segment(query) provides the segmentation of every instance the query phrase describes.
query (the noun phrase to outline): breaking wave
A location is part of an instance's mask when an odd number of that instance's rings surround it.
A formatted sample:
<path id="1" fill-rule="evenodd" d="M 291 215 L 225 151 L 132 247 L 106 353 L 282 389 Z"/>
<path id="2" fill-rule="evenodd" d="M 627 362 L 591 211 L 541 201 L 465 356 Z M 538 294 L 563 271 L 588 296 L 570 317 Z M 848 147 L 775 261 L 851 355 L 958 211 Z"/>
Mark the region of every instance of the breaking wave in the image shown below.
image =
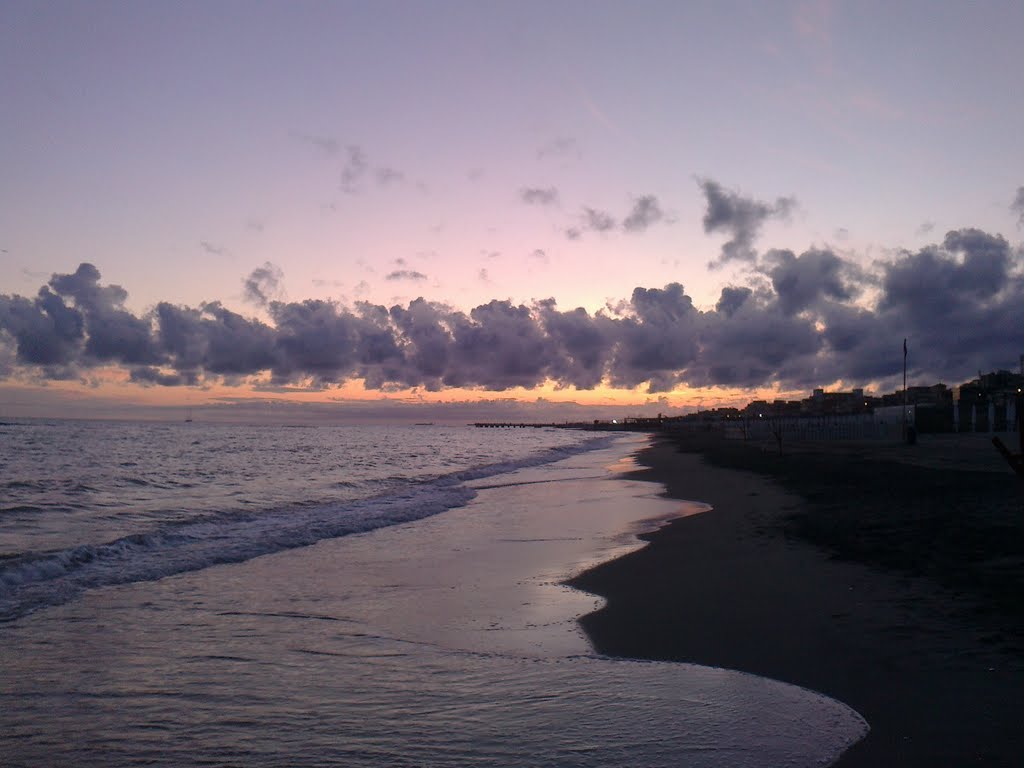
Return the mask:
<path id="1" fill-rule="evenodd" d="M 516 460 L 473 466 L 432 478 L 396 481 L 387 491 L 361 499 L 300 504 L 257 511 L 228 511 L 204 515 L 183 521 L 161 523 L 147 531 L 127 535 L 102 544 L 82 545 L 49 552 L 26 552 L 0 560 L 0 622 L 11 621 L 42 607 L 64 604 L 89 589 L 120 584 L 142 582 L 222 564 L 235 563 L 329 539 L 419 520 L 467 504 L 477 493 L 465 483 L 555 461 L 608 446 L 615 437 L 601 436 L 572 445 L 549 448 Z"/>

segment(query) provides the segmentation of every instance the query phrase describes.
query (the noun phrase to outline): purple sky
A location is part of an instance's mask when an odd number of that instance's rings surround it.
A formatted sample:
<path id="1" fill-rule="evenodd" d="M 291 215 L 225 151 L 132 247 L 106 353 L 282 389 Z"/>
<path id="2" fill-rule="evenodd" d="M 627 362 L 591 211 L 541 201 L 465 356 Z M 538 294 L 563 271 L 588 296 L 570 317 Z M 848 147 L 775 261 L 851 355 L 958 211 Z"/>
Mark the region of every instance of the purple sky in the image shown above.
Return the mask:
<path id="1" fill-rule="evenodd" d="M 1021 3 L 835 2 L 462 3 L 14 2 L 0 6 L 0 387 L 20 393 L 124 382 L 110 397 L 189 387 L 329 391 L 365 379 L 370 392 L 440 392 L 614 391 L 626 403 L 658 395 L 677 405 L 719 390 L 894 384 L 902 337 L 910 337 L 918 377 L 952 381 L 990 368 L 1013 367 L 1024 348 L 1020 234 L 1024 216 L 1024 104 L 1015 96 L 1024 62 Z"/>

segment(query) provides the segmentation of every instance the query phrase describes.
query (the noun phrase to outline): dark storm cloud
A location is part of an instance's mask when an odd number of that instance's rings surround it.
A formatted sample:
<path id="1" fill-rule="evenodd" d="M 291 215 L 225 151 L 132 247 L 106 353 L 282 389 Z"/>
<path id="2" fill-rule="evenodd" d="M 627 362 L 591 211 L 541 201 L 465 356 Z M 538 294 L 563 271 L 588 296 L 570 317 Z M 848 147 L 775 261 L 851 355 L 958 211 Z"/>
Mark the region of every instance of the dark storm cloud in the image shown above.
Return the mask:
<path id="1" fill-rule="evenodd" d="M 536 313 L 545 333 L 551 340 L 555 352 L 549 371 L 550 377 L 561 385 L 587 390 L 592 389 L 599 385 L 605 376 L 616 338 L 614 321 L 602 315 L 592 316 L 582 308 L 564 312 L 559 311 L 553 298 L 537 303 Z"/>
<path id="2" fill-rule="evenodd" d="M 908 254 L 884 266 L 882 283 L 884 295 L 880 305 L 883 310 L 903 309 L 915 318 L 933 317 L 948 312 L 959 312 L 962 308 L 983 306 L 1005 286 L 1009 278 L 1010 250 L 1008 242 L 1001 237 L 994 237 L 975 229 L 948 232 L 941 246 L 931 246 L 912 254 Z"/>
<path id="3" fill-rule="evenodd" d="M 787 250 L 777 250 L 768 252 L 764 260 L 772 265 L 768 271 L 781 308 L 787 314 L 792 314 L 813 306 L 822 298 L 838 299 L 843 301 L 851 299 L 856 291 L 853 287 L 844 282 L 843 275 L 844 265 L 842 260 L 831 251 L 823 250 L 810 250 L 798 256 Z"/>
<path id="4" fill-rule="evenodd" d="M 930 246 L 915 253 L 908 253 L 882 266 L 882 293 L 876 314 L 890 327 L 906 327 L 916 342 L 918 359 L 932 368 L 967 371 L 987 370 L 994 365 L 1010 366 L 1024 347 L 1024 324 L 1021 320 L 1024 303 L 1024 280 L 1021 248 L 1012 248 L 1005 239 L 972 228 L 949 232 L 941 245 Z"/>
<path id="5" fill-rule="evenodd" d="M 244 293 L 246 300 L 258 305 L 262 306 L 278 296 L 283 273 L 279 267 L 269 262 L 265 262 L 262 266 L 254 269 L 244 281 Z"/>
<path id="6" fill-rule="evenodd" d="M 628 232 L 643 232 L 650 226 L 663 218 L 663 213 L 656 197 L 652 195 L 645 195 L 636 200 L 630 213 L 623 221 L 623 228 Z"/>
<path id="7" fill-rule="evenodd" d="M 685 380 L 684 370 L 697 358 L 699 350 L 699 334 L 702 318 L 680 284 L 674 282 L 663 289 L 635 288 L 629 303 L 631 314 L 619 320 L 617 326 L 617 342 L 609 373 L 610 382 L 615 386 L 634 387 L 649 381 L 649 392 L 667 391 Z"/>
<path id="8" fill-rule="evenodd" d="M 277 362 L 274 330 L 259 320 L 246 318 L 225 308 L 218 302 L 210 302 L 197 309 L 159 303 L 154 311 L 155 334 L 159 347 L 165 358 L 166 364 L 180 372 L 202 371 L 229 378 L 245 377 L 273 368 Z"/>
<path id="9" fill-rule="evenodd" d="M 458 314 L 451 317 L 452 342 L 449 367 L 443 379 L 444 385 L 459 387 L 470 386 L 499 391 L 516 387 L 531 388 L 545 382 L 553 351 L 552 341 L 545 334 L 529 308 L 506 301 L 493 300 L 487 304 L 474 308 L 468 317 Z"/>
<path id="10" fill-rule="evenodd" d="M 440 305 L 428 302 L 419 297 L 406 308 L 397 305 L 388 310 L 398 336 L 404 341 L 406 365 L 412 373 L 404 378 L 411 387 L 419 383 L 433 392 L 442 388 L 442 380 L 449 367 L 452 341 L 450 327 L 455 317 L 463 317 Z"/>
<path id="11" fill-rule="evenodd" d="M 722 289 L 719 300 L 716 305 L 715 311 L 729 318 L 749 299 L 752 294 L 752 290 L 747 287 L 733 287 L 729 286 Z"/>
<path id="12" fill-rule="evenodd" d="M 1018 217 L 1017 227 L 1024 227 L 1024 186 L 1022 186 L 1017 189 L 1015 197 L 1010 206 L 1011 212 L 1016 213 Z"/>
<path id="13" fill-rule="evenodd" d="M 562 311 L 552 298 L 528 306 L 494 299 L 467 312 L 421 299 L 389 307 L 362 302 L 350 307 L 328 301 L 266 301 L 270 323 L 238 314 L 215 301 L 191 308 L 163 302 L 140 317 L 125 309 L 125 290 L 102 282 L 97 268 L 83 263 L 74 273 L 54 275 L 35 297 L 0 296 L 0 377 L 25 379 L 86 377 L 98 365 L 117 367 L 139 385 L 177 386 L 213 382 L 239 386 L 259 378 L 260 386 L 322 388 L 355 379 L 376 390 L 465 387 L 497 391 L 545 384 L 589 389 L 602 385 L 665 391 L 681 385 L 809 389 L 841 380 L 846 385 L 897 386 L 902 366 L 902 339 L 908 338 L 910 371 L 916 381 L 958 383 L 980 371 L 1013 366 L 1024 345 L 1024 254 L 1004 238 L 974 229 L 952 230 L 939 242 L 913 252 L 900 252 L 868 269 L 831 250 L 769 251 L 756 265 L 751 284 L 727 286 L 712 309 L 698 309 L 680 283 L 633 290 L 629 298 L 593 314 L 581 308 Z"/>
<path id="14" fill-rule="evenodd" d="M 53 292 L 66 299 L 72 299 L 76 308 L 81 311 L 89 330 L 88 337 L 84 349 L 85 356 L 99 361 L 144 364 L 156 363 L 159 359 L 158 351 L 152 341 L 150 325 L 145 319 L 139 318 L 122 307 L 128 293 L 118 285 L 100 286 L 100 273 L 92 264 L 82 263 L 74 274 L 54 274 L 48 284 Z M 51 301 L 52 306 L 56 309 L 58 303 Z"/>
<path id="15" fill-rule="evenodd" d="M 707 312 L 702 319 L 700 355 L 687 370 L 686 383 L 697 386 L 724 385 L 738 387 L 757 387 L 769 380 L 789 387 L 808 387 L 818 382 L 815 371 L 816 357 L 821 348 L 821 342 L 813 318 L 788 315 L 780 306 L 777 297 L 749 293 L 741 289 L 724 289 L 718 304 L 725 311 Z"/>
<path id="16" fill-rule="evenodd" d="M 551 187 L 546 188 L 525 188 L 521 189 L 519 195 L 521 200 L 525 203 L 531 205 L 538 205 L 545 206 L 558 204 L 559 196 L 558 189 Z"/>
<path id="17" fill-rule="evenodd" d="M 401 356 L 387 322 L 386 309 L 377 308 L 385 314 L 375 316 L 372 305 L 365 305 L 362 314 L 355 314 L 329 302 L 309 300 L 299 303 L 274 302 L 270 309 L 276 325 L 275 342 L 277 358 L 273 371 L 275 381 L 284 382 L 310 377 L 320 384 L 339 383 L 356 376 L 373 380 L 367 383 L 372 387 L 377 384 L 380 366 L 400 365 Z"/>
<path id="18" fill-rule="evenodd" d="M 913 366 L 920 357 L 920 338 L 905 322 L 896 317 L 886 318 L 875 312 L 854 306 L 839 304 L 830 304 L 824 308 L 821 319 L 825 326 L 821 336 L 827 354 L 822 356 L 821 364 L 818 369 L 819 381 L 828 381 L 841 378 L 847 381 L 863 382 L 896 377 L 902 366 L 902 333 L 911 334 L 910 346 L 914 354 L 910 359 Z M 934 380 L 948 376 L 937 373 Z"/>
<path id="19" fill-rule="evenodd" d="M 731 237 L 723 246 L 717 264 L 722 264 L 736 260 L 752 262 L 756 257 L 753 244 L 764 222 L 772 218 L 786 218 L 797 204 L 793 197 L 779 197 L 773 204 L 741 196 L 738 192 L 725 189 L 715 180 L 699 178 L 698 182 L 705 196 L 707 208 L 703 220 L 704 231 L 708 234 L 723 232 Z"/>
<path id="20" fill-rule="evenodd" d="M 34 301 L 18 296 L 0 296 L 0 326 L 15 342 L 16 361 L 24 364 L 44 366 L 67 366 L 76 362 L 81 353 L 84 337 L 84 316 L 75 309 L 67 307 L 61 298 L 44 286 Z"/>

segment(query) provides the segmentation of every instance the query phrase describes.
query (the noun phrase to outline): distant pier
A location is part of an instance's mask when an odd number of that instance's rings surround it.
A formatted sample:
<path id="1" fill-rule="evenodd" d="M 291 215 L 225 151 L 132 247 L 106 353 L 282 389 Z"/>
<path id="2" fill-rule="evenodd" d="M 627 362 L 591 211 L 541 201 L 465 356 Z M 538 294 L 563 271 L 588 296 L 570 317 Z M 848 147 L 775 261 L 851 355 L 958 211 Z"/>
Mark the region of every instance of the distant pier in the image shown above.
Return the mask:
<path id="1" fill-rule="evenodd" d="M 576 422 L 542 423 L 518 422 L 476 422 L 472 425 L 479 428 L 504 429 L 539 428 L 572 429 L 594 431 L 652 431 L 660 427 L 660 420 L 647 420 L 600 421 Z"/>
<path id="2" fill-rule="evenodd" d="M 546 423 L 505 422 L 478 422 L 473 425 L 478 428 L 546 428 L 555 427 L 562 428 L 570 425 Z"/>

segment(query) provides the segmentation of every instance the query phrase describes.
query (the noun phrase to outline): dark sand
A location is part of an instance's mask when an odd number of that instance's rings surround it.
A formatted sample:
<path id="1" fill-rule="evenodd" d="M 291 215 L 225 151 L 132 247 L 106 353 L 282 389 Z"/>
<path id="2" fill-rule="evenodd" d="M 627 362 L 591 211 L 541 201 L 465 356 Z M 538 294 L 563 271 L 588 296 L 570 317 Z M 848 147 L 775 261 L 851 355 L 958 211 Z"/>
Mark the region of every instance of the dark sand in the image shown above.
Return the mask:
<path id="1" fill-rule="evenodd" d="M 844 755 L 838 766 L 1024 766 L 1024 483 L 1011 473 L 985 438 L 922 437 L 917 446 L 842 443 L 789 445 L 781 458 L 774 447 L 693 434 L 674 441 L 662 438 L 640 455 L 642 478 L 663 482 L 670 497 L 708 502 L 714 510 L 673 522 L 647 538 L 649 546 L 578 576 L 571 585 L 607 597 L 606 607 L 580 620 L 597 651 L 608 655 L 686 661 L 741 670 L 810 688 L 842 701 L 862 714 L 872 728 L 868 736 Z"/>

